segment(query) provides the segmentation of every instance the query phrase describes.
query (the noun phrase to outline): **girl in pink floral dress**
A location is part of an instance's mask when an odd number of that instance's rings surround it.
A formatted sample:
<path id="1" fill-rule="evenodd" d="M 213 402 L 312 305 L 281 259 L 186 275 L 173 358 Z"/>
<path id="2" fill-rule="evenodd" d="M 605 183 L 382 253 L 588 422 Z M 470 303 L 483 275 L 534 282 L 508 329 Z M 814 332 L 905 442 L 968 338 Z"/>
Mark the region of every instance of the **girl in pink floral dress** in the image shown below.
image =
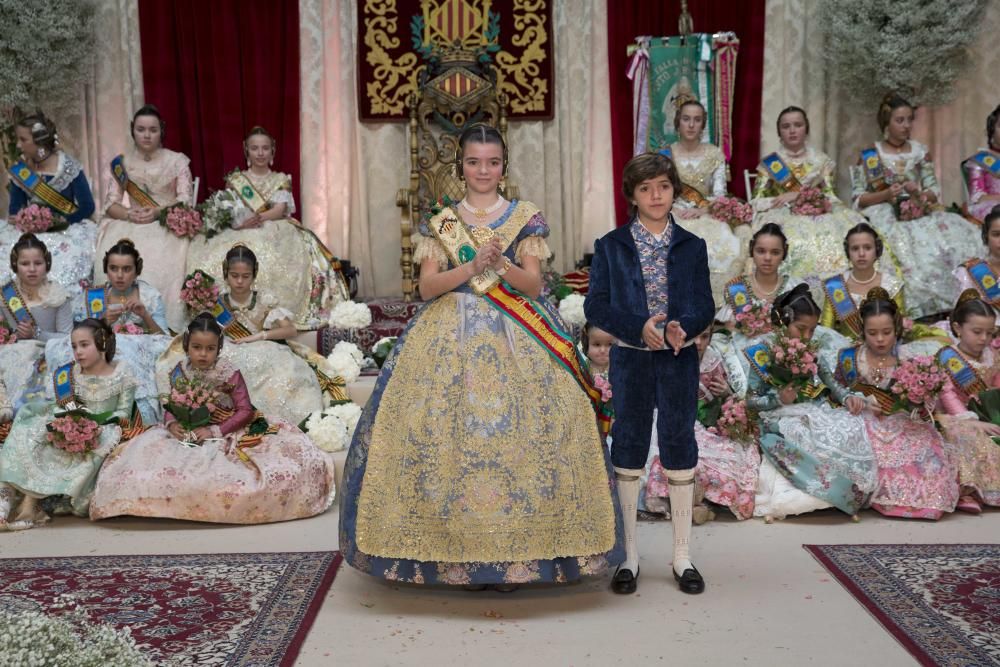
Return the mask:
<path id="1" fill-rule="evenodd" d="M 981 420 L 972 409 L 972 402 L 978 400 L 976 395 L 997 383 L 996 364 L 998 360 L 990 345 L 995 325 L 995 312 L 992 306 L 979 298 L 976 290 L 966 290 L 960 299 L 950 318 L 951 329 L 958 340 L 957 345 L 945 347 L 937 355 L 939 362 L 950 378 L 941 395 L 939 406 L 939 418 L 946 438 L 951 445 L 961 491 L 958 509 L 979 514 L 982 505 L 1000 506 L 1000 446 L 993 440 L 1000 435 L 1000 426 Z"/>
<path id="2" fill-rule="evenodd" d="M 217 356 L 223 343 L 222 330 L 211 315 L 204 312 L 191 322 L 183 339 L 187 357 L 170 373 L 170 387 L 177 387 L 181 378 L 210 387 L 216 396 L 210 402 L 211 424 L 194 428 L 182 425 L 168 409 L 165 424 L 151 429 L 109 456 L 100 473 L 91 506 L 92 520 L 121 515 L 160 517 L 221 523 L 255 524 L 296 519 L 317 515 L 327 510 L 334 498 L 334 462 L 296 427 L 280 420 L 267 420 L 251 405 L 248 389 L 239 370 Z"/>
<path id="3" fill-rule="evenodd" d="M 859 307 L 863 325 L 863 338 L 860 346 L 842 349 L 838 355 L 837 369 L 830 387 L 833 398 L 847 407 L 852 414 L 863 414 L 868 437 L 875 454 L 877 466 L 877 486 L 869 502 L 872 508 L 887 516 L 936 520 L 955 509 L 959 494 L 955 470 L 945 450 L 945 443 L 933 424 L 907 412 L 885 413 L 885 407 L 894 401 L 890 387 L 899 362 L 914 355 L 906 347 L 900 348 L 897 343 L 902 329 L 902 314 L 883 288 L 873 288 Z"/>

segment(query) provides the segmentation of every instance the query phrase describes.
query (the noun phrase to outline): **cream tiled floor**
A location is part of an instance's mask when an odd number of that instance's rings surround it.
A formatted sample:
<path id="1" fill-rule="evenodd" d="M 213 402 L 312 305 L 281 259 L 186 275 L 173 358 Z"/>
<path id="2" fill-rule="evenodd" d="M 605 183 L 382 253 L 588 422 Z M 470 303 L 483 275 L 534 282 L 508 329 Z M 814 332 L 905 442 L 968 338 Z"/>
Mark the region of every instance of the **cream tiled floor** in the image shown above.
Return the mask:
<path id="1" fill-rule="evenodd" d="M 641 575 L 639 594 L 619 597 L 608 592 L 607 578 L 561 588 L 525 589 L 509 594 L 426 589 L 390 585 L 342 566 L 314 625 L 297 665 L 505 665 L 554 667 L 596 665 L 843 665 L 846 661 L 887 667 L 916 663 L 800 545 L 807 543 L 951 543 L 994 542 L 1000 539 L 1000 510 L 977 516 L 954 514 L 937 523 L 887 519 L 866 511 L 857 525 L 831 511 L 770 524 L 721 520 L 695 528 L 693 554 L 709 585 L 704 596 L 683 596 L 672 581 L 668 563 L 669 523 L 640 523 Z M 333 550 L 337 548 L 337 512 L 333 510 L 322 516 L 297 522 L 256 526 L 227 526 L 126 518 L 96 523 L 59 516 L 49 526 L 27 532 L 0 534 L 0 557 L 115 554 Z"/>

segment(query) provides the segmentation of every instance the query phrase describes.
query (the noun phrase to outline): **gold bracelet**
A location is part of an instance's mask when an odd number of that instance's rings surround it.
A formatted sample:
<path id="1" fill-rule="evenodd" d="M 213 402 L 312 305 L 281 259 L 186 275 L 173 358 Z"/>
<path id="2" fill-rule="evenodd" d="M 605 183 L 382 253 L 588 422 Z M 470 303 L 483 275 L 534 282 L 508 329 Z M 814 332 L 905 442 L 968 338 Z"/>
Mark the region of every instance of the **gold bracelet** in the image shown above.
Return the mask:
<path id="1" fill-rule="evenodd" d="M 505 257 L 504 262 L 502 268 L 496 271 L 497 275 L 504 276 L 509 270 L 513 264 L 510 259 Z"/>

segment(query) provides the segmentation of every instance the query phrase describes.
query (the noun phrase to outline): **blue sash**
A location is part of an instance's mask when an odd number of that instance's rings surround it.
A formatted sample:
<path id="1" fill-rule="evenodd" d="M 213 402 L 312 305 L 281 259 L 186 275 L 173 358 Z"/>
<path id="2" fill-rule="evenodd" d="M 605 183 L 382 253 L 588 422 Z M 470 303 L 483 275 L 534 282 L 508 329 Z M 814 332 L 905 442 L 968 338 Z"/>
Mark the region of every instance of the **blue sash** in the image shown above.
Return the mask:
<path id="1" fill-rule="evenodd" d="M 53 375 L 53 383 L 56 402 L 60 405 L 64 405 L 74 399 L 74 380 L 72 366 L 72 361 L 56 369 Z"/>
<path id="2" fill-rule="evenodd" d="M 877 149 L 874 145 L 861 151 L 861 161 L 865 171 L 867 181 L 872 188 L 876 191 L 880 191 L 886 189 L 888 185 L 885 180 L 885 172 Z"/>
<path id="3" fill-rule="evenodd" d="M 96 319 L 102 319 L 106 310 L 106 288 L 102 287 L 100 288 L 94 288 L 86 290 L 84 295 L 85 305 L 85 310 L 88 317 Z"/>
<path id="4" fill-rule="evenodd" d="M 952 346 L 947 346 L 940 349 L 936 356 L 937 363 L 967 395 L 974 396 L 987 389 L 987 385 L 979 374 L 957 349 Z"/>
<path id="5" fill-rule="evenodd" d="M 3 285 L 0 289 L 4 305 L 14 318 L 17 323 L 28 322 L 34 325 L 35 321 L 29 310 L 14 281 L 13 280 Z"/>
<path id="6" fill-rule="evenodd" d="M 824 280 L 824 291 L 827 299 L 831 304 L 838 320 L 848 327 L 855 336 L 860 336 L 862 332 L 862 324 L 859 311 L 842 276 L 837 275 Z"/>
<path id="7" fill-rule="evenodd" d="M 657 151 L 659 154 L 664 156 L 672 160 L 673 160 L 672 151 L 669 145 Z"/>
<path id="8" fill-rule="evenodd" d="M 725 298 L 735 314 L 740 313 L 751 305 L 752 299 L 745 282 L 741 277 L 737 277 L 729 282 L 725 288 Z"/>
<path id="9" fill-rule="evenodd" d="M 1000 177 L 1000 159 L 990 151 L 983 150 L 975 154 L 971 159 L 986 169 L 995 176 Z"/>
<path id="10" fill-rule="evenodd" d="M 884 413 L 888 414 L 894 411 L 896 400 L 894 396 L 888 392 L 873 385 L 860 381 L 858 370 L 858 347 L 843 348 L 838 354 L 837 369 L 836 374 L 841 381 L 850 388 L 858 391 L 866 396 L 873 396 Z"/>
<path id="11" fill-rule="evenodd" d="M 111 160 L 111 167 L 113 176 L 120 185 L 128 194 L 131 201 L 143 207 L 150 208 L 156 208 L 158 205 L 155 200 L 151 197 L 137 184 L 129 179 L 127 172 L 124 165 L 124 155 L 119 155 Z"/>
<path id="12" fill-rule="evenodd" d="M 966 261 L 963 265 L 967 270 L 975 285 L 978 290 L 987 301 L 995 305 L 1000 303 L 1000 286 L 998 283 L 997 277 L 993 272 L 986 261 L 974 258 Z"/>
<path id="13" fill-rule="evenodd" d="M 18 161 L 10 167 L 9 172 L 14 183 L 43 203 L 51 209 L 63 215 L 71 215 L 77 212 L 78 208 L 75 203 L 50 186 L 45 180 L 33 171 L 22 161 Z"/>
<path id="14" fill-rule="evenodd" d="M 212 311 L 213 316 L 226 335 L 236 340 L 248 337 L 252 335 L 250 331 L 240 322 L 235 318 L 226 306 L 224 302 L 224 297 L 220 296 Z"/>
<path id="15" fill-rule="evenodd" d="M 758 342 L 745 348 L 743 352 L 749 363 L 751 369 L 766 383 L 772 384 L 772 377 L 770 371 L 771 360 L 769 346 L 763 342 Z"/>
<path id="16" fill-rule="evenodd" d="M 779 186 L 785 190 L 792 191 L 797 191 L 801 189 L 801 185 L 789 168 L 776 152 L 768 155 L 763 158 L 761 163 L 770 178 Z"/>

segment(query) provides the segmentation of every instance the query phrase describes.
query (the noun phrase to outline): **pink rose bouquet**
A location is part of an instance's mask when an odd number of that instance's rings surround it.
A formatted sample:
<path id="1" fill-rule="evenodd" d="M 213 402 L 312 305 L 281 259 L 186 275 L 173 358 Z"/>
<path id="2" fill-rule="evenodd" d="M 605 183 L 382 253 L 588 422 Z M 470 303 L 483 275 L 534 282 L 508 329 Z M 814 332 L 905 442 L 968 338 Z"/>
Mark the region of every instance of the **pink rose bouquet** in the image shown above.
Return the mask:
<path id="1" fill-rule="evenodd" d="M 79 414 L 67 414 L 52 420 L 46 427 L 46 438 L 49 443 L 65 452 L 84 454 L 95 450 L 99 444 L 100 426 L 95 420 Z"/>
<path id="2" fill-rule="evenodd" d="M 11 217 L 10 222 L 20 233 L 40 233 L 50 231 L 58 231 L 67 227 L 68 223 L 53 212 L 49 207 L 32 204 L 23 208 Z"/>
<path id="3" fill-rule="evenodd" d="M 786 332 L 780 332 L 771 345 L 771 374 L 778 386 L 785 386 L 789 384 L 795 384 L 803 387 L 810 382 L 818 371 L 818 350 L 815 342 L 789 337 Z"/>
<path id="4" fill-rule="evenodd" d="M 180 238 L 192 238 L 202 231 L 204 224 L 201 215 L 198 211 L 183 204 L 176 204 L 160 211 L 159 222 L 168 229 L 171 233 Z"/>
<path id="5" fill-rule="evenodd" d="M 146 333 L 145 328 L 130 322 L 116 322 L 112 327 L 113 332 L 117 334 L 134 335 L 142 335 Z"/>
<path id="6" fill-rule="evenodd" d="M 0 323 L 0 345 L 15 343 L 17 339 L 16 331 Z"/>
<path id="7" fill-rule="evenodd" d="M 600 373 L 594 375 L 593 380 L 595 388 L 601 392 L 601 400 L 606 403 L 610 402 L 613 395 L 610 383 L 607 377 Z"/>
<path id="8" fill-rule="evenodd" d="M 751 224 L 753 213 L 751 205 L 737 198 L 725 196 L 721 196 L 711 201 L 708 208 L 709 213 L 714 217 L 724 221 L 734 228 L 743 224 Z"/>
<path id="9" fill-rule="evenodd" d="M 772 326 L 770 320 L 769 307 L 752 301 L 741 310 L 734 316 L 737 328 L 747 336 L 752 337 L 771 331 Z"/>
<path id="10" fill-rule="evenodd" d="M 825 214 L 830 212 L 832 208 L 829 200 L 823 192 L 819 188 L 813 187 L 806 187 L 801 190 L 791 205 L 791 212 L 796 215 L 807 216 L 816 216 Z"/>
<path id="11" fill-rule="evenodd" d="M 900 362 L 893 373 L 891 391 L 897 400 L 893 412 L 899 411 L 918 412 L 928 416 L 934 407 L 948 377 L 931 356 L 917 356 Z"/>
<path id="12" fill-rule="evenodd" d="M 932 207 L 932 203 L 925 192 L 920 192 L 898 202 L 897 207 L 897 216 L 898 220 L 903 221 L 918 219 L 930 214 Z"/>
<path id="13" fill-rule="evenodd" d="M 740 442 L 749 443 L 760 434 L 755 417 L 748 408 L 745 400 L 739 399 L 731 395 L 725 402 L 722 407 L 721 413 L 716 424 L 708 429 L 712 433 Z"/>
<path id="14" fill-rule="evenodd" d="M 181 377 L 174 382 L 164 407 L 175 417 L 185 430 L 190 431 L 210 423 L 212 413 L 216 411 L 220 395 L 215 387 L 197 378 L 189 378 Z"/>
<path id="15" fill-rule="evenodd" d="M 185 304 L 194 312 L 211 311 L 215 306 L 219 297 L 219 289 L 215 282 L 214 278 L 200 270 L 196 270 L 186 277 L 180 295 Z"/>

